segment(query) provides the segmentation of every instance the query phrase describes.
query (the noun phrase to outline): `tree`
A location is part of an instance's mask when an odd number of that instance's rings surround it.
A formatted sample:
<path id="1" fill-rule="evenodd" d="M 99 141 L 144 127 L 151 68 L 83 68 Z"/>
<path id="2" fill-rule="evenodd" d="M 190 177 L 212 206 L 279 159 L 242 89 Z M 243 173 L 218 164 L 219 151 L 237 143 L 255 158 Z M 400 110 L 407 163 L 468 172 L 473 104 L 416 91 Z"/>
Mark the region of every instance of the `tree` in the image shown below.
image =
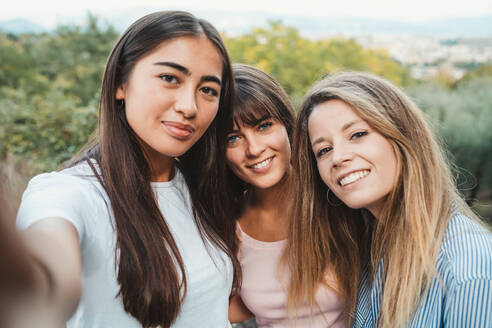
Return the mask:
<path id="1" fill-rule="evenodd" d="M 117 36 L 115 31 L 111 26 L 102 28 L 95 17 L 89 14 L 86 27 L 68 25 L 59 27 L 52 33 L 22 35 L 15 38 L 0 34 L 0 160 L 10 155 L 30 163 L 33 173 L 56 168 L 60 163 L 70 158 L 85 143 L 97 124 L 97 113 L 100 85 L 106 59 Z"/>
<path id="2" fill-rule="evenodd" d="M 467 79 L 457 84 L 457 88 L 449 89 L 442 85 L 438 85 L 432 82 L 423 84 L 410 90 L 416 101 L 425 112 L 429 115 L 437 133 L 441 138 L 454 165 L 458 188 L 463 192 L 469 204 L 474 204 L 480 191 L 490 193 L 490 186 L 492 182 L 492 158 L 490 154 L 492 149 L 492 92 L 492 76 Z"/>
<path id="3" fill-rule="evenodd" d="M 302 37 L 295 28 L 285 26 L 280 21 L 270 21 L 268 28 L 256 28 L 250 33 L 236 37 L 224 37 L 233 61 L 250 64 L 262 69 L 276 78 L 293 100 L 294 104 L 298 104 L 306 92 L 313 83 L 325 75 L 340 70 L 356 70 L 372 72 L 381 75 L 398 84 L 403 85 L 409 84 L 411 80 L 408 69 L 389 57 L 385 51 L 379 50 L 366 50 L 354 40 L 337 38 L 322 40 L 312 40 Z"/>

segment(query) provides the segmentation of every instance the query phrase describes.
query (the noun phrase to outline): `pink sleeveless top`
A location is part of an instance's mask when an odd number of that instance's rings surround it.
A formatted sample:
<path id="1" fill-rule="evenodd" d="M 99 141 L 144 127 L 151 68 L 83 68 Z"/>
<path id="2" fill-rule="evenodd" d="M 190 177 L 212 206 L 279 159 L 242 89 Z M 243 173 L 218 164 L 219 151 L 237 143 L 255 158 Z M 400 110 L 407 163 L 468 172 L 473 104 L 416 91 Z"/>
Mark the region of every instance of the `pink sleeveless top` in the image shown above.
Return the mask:
<path id="1" fill-rule="evenodd" d="M 343 305 L 334 291 L 321 285 L 316 293 L 316 300 L 320 308 L 315 306 L 312 310 L 307 306 L 297 309 L 295 320 L 288 317 L 286 312 L 287 300 L 287 274 L 283 274 L 282 279 L 279 277 L 278 266 L 283 250 L 288 240 L 269 242 L 264 242 L 254 239 L 243 232 L 241 228 L 237 223 L 237 233 L 240 243 L 238 256 L 242 268 L 243 278 L 240 293 L 242 300 L 247 307 L 255 316 L 259 328 L 271 327 L 276 328 L 294 327 L 299 328 L 314 328 L 323 327 L 344 328 L 348 326 L 342 319 L 342 313 Z"/>

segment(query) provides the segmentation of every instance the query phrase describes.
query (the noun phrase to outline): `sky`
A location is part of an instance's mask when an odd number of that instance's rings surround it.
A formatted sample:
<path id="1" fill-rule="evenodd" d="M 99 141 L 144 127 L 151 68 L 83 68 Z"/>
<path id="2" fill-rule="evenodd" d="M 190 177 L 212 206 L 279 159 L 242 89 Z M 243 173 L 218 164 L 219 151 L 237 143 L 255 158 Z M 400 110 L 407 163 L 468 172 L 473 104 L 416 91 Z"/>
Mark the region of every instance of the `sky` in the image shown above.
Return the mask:
<path id="1" fill-rule="evenodd" d="M 25 18 L 47 27 L 52 27 L 60 23 L 76 22 L 85 18 L 88 11 L 100 17 L 112 17 L 125 11 L 134 10 L 137 18 L 152 11 L 164 9 L 179 9 L 186 10 L 198 15 L 203 12 L 215 11 L 220 12 L 261 12 L 287 16 L 300 15 L 306 16 L 347 17 L 361 17 L 381 19 L 395 21 L 416 22 L 451 17 L 492 15 L 492 0 L 468 0 L 464 1 L 438 0 L 340 0 L 335 1 L 325 0 L 250 0 L 246 1 L 224 0 L 117 0 L 86 0 L 82 1 L 66 0 L 15 0 L 9 2 L 9 6 L 3 5 L 0 11 L 0 22 L 16 18 Z"/>

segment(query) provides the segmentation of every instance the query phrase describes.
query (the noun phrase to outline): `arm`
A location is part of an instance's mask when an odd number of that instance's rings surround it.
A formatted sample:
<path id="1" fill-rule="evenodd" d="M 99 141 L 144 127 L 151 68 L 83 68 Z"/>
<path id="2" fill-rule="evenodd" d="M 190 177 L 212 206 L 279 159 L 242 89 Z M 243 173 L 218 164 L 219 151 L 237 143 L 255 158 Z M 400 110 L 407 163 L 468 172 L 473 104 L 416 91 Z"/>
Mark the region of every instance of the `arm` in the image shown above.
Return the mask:
<path id="1" fill-rule="evenodd" d="M 239 295 L 235 294 L 231 299 L 229 305 L 229 320 L 231 323 L 235 323 L 244 321 L 253 318 L 254 316 L 244 304 L 242 300 Z"/>
<path id="2" fill-rule="evenodd" d="M 49 307 L 60 321 L 66 321 L 72 314 L 75 310 L 81 297 L 81 289 L 82 271 L 81 264 L 82 260 L 77 231 L 71 222 L 61 218 L 46 218 L 35 223 L 25 230 L 20 232 L 23 240 L 27 247 L 27 251 L 32 257 L 32 263 L 36 277 L 36 287 L 39 295 L 45 303 L 49 303 Z"/>

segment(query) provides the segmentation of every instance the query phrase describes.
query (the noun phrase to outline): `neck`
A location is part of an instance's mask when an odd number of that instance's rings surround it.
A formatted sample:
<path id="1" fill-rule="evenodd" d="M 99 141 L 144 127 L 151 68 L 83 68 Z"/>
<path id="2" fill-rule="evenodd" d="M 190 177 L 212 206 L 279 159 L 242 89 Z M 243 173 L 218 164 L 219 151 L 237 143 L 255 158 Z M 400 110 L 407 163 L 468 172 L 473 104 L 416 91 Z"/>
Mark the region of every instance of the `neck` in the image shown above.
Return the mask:
<path id="1" fill-rule="evenodd" d="M 385 197 L 384 199 L 366 208 L 375 218 L 381 222 L 383 209 L 387 204 L 385 203 L 388 201 L 388 197 Z"/>
<path id="2" fill-rule="evenodd" d="M 290 178 L 287 174 L 279 183 L 272 187 L 266 189 L 252 188 L 248 194 L 247 205 L 245 210 L 239 219 L 239 222 L 243 231 L 250 236 L 258 240 L 269 242 L 284 240 L 287 236 L 288 221 L 290 217 L 290 194 L 289 192 Z"/>
<path id="3" fill-rule="evenodd" d="M 285 177 L 281 181 L 275 185 L 269 188 L 263 189 L 257 188 L 253 188 L 249 202 L 249 206 L 257 209 L 263 212 L 277 213 L 281 213 L 286 212 L 289 204 L 288 190 L 290 182 L 290 175 L 288 172 Z M 275 217 L 284 217 L 281 215 L 275 215 Z"/>
<path id="4" fill-rule="evenodd" d="M 171 180 L 174 176 L 174 159 L 170 157 L 167 157 L 168 160 L 160 160 L 157 164 L 154 162 L 149 162 L 151 171 L 151 182 L 166 182 Z"/>
<path id="5" fill-rule="evenodd" d="M 151 148 L 144 144 L 142 148 L 143 149 L 144 155 L 150 168 L 152 182 L 166 182 L 172 179 L 174 175 L 174 158 L 160 153 Z"/>

